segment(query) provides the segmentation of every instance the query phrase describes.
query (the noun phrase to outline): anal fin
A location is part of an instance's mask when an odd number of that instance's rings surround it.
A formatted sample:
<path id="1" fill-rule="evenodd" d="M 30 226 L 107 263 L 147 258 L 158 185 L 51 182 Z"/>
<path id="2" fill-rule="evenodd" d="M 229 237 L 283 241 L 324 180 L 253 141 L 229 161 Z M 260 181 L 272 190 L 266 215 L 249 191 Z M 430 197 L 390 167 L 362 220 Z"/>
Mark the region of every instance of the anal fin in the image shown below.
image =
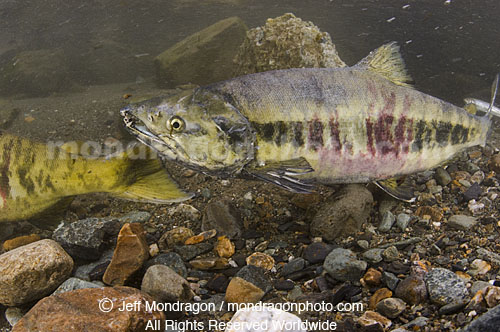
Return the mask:
<path id="1" fill-rule="evenodd" d="M 398 179 L 394 178 L 390 178 L 385 180 L 374 181 L 375 184 L 384 191 L 391 196 L 399 200 L 412 203 L 411 202 L 415 201 L 414 191 L 412 187 L 408 184 L 404 182 L 400 184 L 398 183 Z"/>
<path id="2" fill-rule="evenodd" d="M 295 193 L 312 193 L 314 190 L 314 185 L 310 183 L 307 180 L 299 178 L 300 176 L 314 171 L 314 170 L 305 158 L 297 158 L 295 159 L 270 163 L 265 166 L 245 169 L 246 172 L 255 177 L 261 180 L 269 182 Z"/>

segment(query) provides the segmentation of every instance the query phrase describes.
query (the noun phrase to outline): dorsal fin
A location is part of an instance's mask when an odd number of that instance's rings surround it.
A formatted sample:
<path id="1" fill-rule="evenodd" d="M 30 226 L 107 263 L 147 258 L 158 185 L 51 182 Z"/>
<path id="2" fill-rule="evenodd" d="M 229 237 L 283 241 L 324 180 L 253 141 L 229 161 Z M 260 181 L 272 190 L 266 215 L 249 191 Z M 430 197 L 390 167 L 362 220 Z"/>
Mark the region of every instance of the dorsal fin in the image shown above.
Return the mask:
<path id="1" fill-rule="evenodd" d="M 406 86 L 410 86 L 409 84 L 412 80 L 406 70 L 404 62 L 399 51 L 399 47 L 396 42 L 392 42 L 383 45 L 373 51 L 355 65 L 357 67 L 366 69 L 379 74 L 385 78 L 398 85 Z"/>

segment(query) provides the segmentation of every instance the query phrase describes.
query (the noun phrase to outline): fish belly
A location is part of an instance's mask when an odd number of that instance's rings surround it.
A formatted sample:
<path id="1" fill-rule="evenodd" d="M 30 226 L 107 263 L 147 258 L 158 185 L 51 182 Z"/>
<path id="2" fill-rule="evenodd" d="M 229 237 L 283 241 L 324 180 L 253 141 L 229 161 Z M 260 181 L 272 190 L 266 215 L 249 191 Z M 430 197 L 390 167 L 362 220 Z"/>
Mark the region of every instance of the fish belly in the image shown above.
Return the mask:
<path id="1" fill-rule="evenodd" d="M 408 87 L 398 86 L 375 73 L 353 68 L 331 69 L 314 69 L 310 68 L 269 72 L 250 75 L 223 82 L 214 88 L 225 95 L 230 95 L 235 106 L 247 117 L 254 128 L 257 137 L 256 160 L 261 164 L 304 157 L 315 170 L 309 176 L 326 183 L 366 182 L 421 171 L 437 166 L 467 147 L 484 144 L 490 124 L 489 118 L 474 116 L 453 105 Z"/>

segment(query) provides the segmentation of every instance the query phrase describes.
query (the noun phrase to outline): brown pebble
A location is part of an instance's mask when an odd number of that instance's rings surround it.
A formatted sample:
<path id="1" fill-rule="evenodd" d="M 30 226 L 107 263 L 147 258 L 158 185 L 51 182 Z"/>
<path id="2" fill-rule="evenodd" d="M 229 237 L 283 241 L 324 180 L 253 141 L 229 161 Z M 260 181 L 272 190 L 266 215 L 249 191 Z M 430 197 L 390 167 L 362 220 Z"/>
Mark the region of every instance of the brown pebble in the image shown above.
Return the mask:
<path id="1" fill-rule="evenodd" d="M 381 288 L 376 291 L 371 297 L 369 301 L 369 308 L 373 310 L 377 307 L 376 306 L 381 300 L 392 297 L 393 293 L 387 288 Z"/>
<path id="2" fill-rule="evenodd" d="M 216 236 L 217 232 L 215 229 L 211 229 L 213 230 L 206 231 L 199 234 L 191 237 L 185 240 L 184 244 L 187 245 L 197 244 L 203 242 Z"/>
<path id="3" fill-rule="evenodd" d="M 496 154 L 492 156 L 489 162 L 490 171 L 491 170 L 497 172 L 495 173 L 500 173 L 500 154 Z"/>
<path id="4" fill-rule="evenodd" d="M 194 235 L 193 231 L 191 229 L 184 227 L 177 227 L 169 231 L 168 231 L 162 235 L 159 241 L 159 245 L 160 249 L 165 250 L 169 248 L 172 248 L 177 245 L 183 245 L 186 240 Z"/>
<path id="5" fill-rule="evenodd" d="M 429 206 L 420 206 L 416 211 L 416 215 L 420 217 L 424 218 L 424 216 L 428 215 L 430 216 L 432 220 L 437 222 L 441 221 L 443 217 L 443 213 L 441 209 Z"/>
<path id="6" fill-rule="evenodd" d="M 219 237 L 215 246 L 215 250 L 219 257 L 230 258 L 235 252 L 235 245 L 230 240 L 227 236 L 223 236 Z"/>
<path id="7" fill-rule="evenodd" d="M 35 234 L 31 234 L 29 235 L 21 236 L 11 239 L 5 241 L 3 245 L 3 249 L 6 251 L 9 251 L 14 249 L 40 240 L 41 239 L 39 235 Z"/>
<path id="8" fill-rule="evenodd" d="M 381 280 L 382 274 L 381 272 L 373 268 L 369 268 L 363 277 L 364 282 L 369 286 L 377 286 L 379 285 Z"/>
<path id="9" fill-rule="evenodd" d="M 260 252 L 256 252 L 251 255 L 246 259 L 247 265 L 253 265 L 259 267 L 260 267 L 266 270 L 270 270 L 274 267 L 275 261 L 271 256 Z"/>
<path id="10" fill-rule="evenodd" d="M 265 294 L 265 292 L 261 289 L 255 285 L 239 277 L 235 277 L 231 279 L 231 280 L 227 288 L 225 298 L 226 302 L 237 303 L 255 303 L 262 299 Z"/>
<path id="11" fill-rule="evenodd" d="M 362 326 L 366 328 L 371 328 L 377 326 L 375 325 L 380 325 L 384 330 L 388 329 L 392 324 L 391 320 L 373 311 L 366 311 L 358 320 L 357 322 Z"/>

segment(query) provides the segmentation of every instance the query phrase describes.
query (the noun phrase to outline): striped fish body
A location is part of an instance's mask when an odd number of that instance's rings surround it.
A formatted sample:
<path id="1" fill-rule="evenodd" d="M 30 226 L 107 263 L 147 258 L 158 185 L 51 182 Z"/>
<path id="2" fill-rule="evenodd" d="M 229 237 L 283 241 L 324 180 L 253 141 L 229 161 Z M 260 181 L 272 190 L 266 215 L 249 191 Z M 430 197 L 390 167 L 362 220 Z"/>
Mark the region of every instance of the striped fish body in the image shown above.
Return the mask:
<path id="1" fill-rule="evenodd" d="M 129 199 L 158 201 L 167 200 L 180 200 L 191 197 L 178 190 L 175 184 L 161 168 L 161 163 L 157 160 L 141 160 L 133 161 L 123 156 L 107 159 L 102 158 L 88 159 L 78 155 L 71 154 L 62 149 L 0 132 L 0 221 L 13 221 L 32 218 L 47 211 L 56 204 L 75 195 L 97 192 L 108 192 L 120 197 Z M 155 187 L 165 192 L 161 194 L 155 192 Z M 151 189 L 144 188 L 149 184 Z"/>
<path id="2" fill-rule="evenodd" d="M 295 69 L 267 72 L 244 76 L 207 87 L 208 91 L 222 96 L 247 118 L 256 134 L 255 163 L 261 165 L 304 157 L 315 171 L 307 175 L 324 183 L 367 182 L 425 170 L 437 166 L 465 148 L 477 145 L 484 145 L 490 125 L 490 118 L 473 116 L 461 108 L 406 86 L 397 85 L 378 74 L 361 68 L 352 67 L 336 69 L 325 68 Z"/>

